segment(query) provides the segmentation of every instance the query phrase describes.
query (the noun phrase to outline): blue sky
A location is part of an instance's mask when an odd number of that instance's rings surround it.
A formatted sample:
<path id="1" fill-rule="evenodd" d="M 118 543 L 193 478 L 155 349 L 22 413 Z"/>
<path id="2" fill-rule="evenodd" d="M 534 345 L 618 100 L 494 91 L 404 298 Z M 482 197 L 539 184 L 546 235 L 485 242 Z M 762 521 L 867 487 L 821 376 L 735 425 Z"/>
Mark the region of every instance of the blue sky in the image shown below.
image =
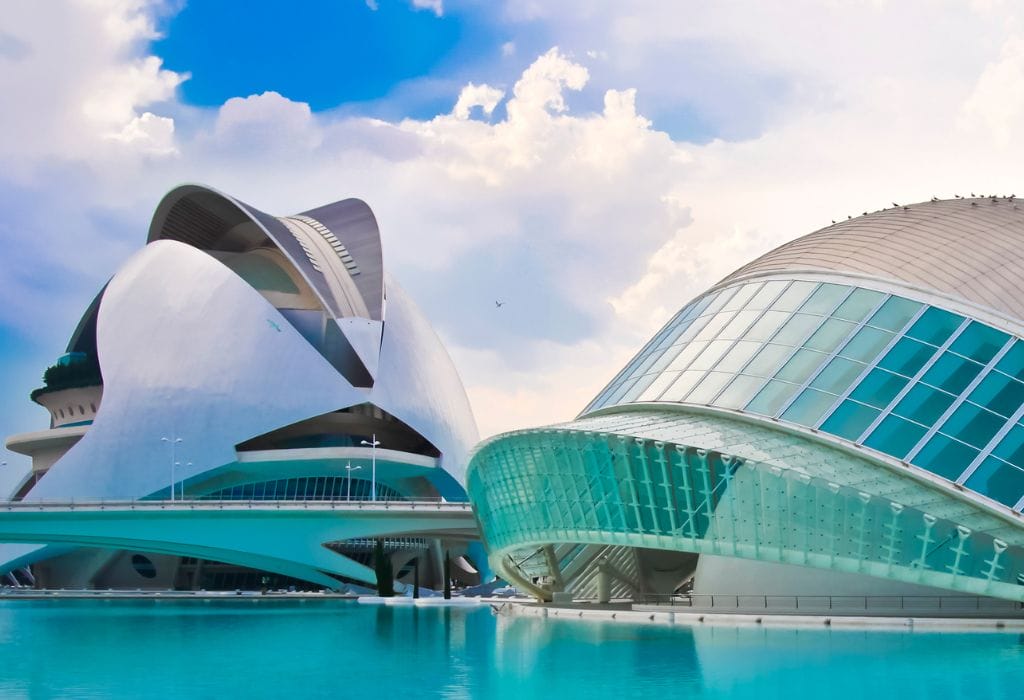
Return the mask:
<path id="1" fill-rule="evenodd" d="M 1024 18 L 1016 5 L 995 0 L 961 3 L 797 0 L 793 3 L 616 1 L 323 0 L 235 3 L 168 0 L 59 0 L 6 7 L 0 35 L 0 243 L 0 386 L 0 435 L 44 428 L 46 413 L 26 400 L 97 290 L 142 245 L 153 208 L 165 192 L 184 180 L 206 183 L 282 216 L 353 195 L 367 200 L 381 222 L 386 265 L 423 308 L 458 364 L 483 434 L 572 418 L 680 305 L 749 258 L 848 214 L 958 192 L 1019 192 L 1024 93 Z"/>

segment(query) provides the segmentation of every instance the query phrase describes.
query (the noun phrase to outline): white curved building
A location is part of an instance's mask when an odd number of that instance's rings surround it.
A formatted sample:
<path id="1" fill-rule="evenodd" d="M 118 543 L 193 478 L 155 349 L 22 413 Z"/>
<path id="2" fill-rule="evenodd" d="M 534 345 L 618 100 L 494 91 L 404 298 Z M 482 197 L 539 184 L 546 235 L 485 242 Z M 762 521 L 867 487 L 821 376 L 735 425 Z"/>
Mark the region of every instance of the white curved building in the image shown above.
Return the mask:
<path id="1" fill-rule="evenodd" d="M 1024 601 L 1024 352 L 1024 213 L 1012 198 L 988 197 L 899 206 L 848 220 L 792 241 L 742 267 L 683 307 L 572 423 L 499 436 L 480 445 L 470 465 L 469 488 L 494 565 L 506 576 L 548 599 L 557 591 L 593 595 L 598 577 L 621 596 L 665 595 L 689 586 L 698 592 L 739 596 L 850 594 L 859 596 L 965 594 Z"/>
<path id="2" fill-rule="evenodd" d="M 95 299 L 73 335 L 66 354 L 32 397 L 50 412 L 51 429 L 8 438 L 8 448 L 33 457 L 33 474 L 10 498 L 27 500 L 118 499 L 328 500 L 465 499 L 463 484 L 467 453 L 478 437 L 463 386 L 441 342 L 408 296 L 385 271 L 377 223 L 367 204 L 352 198 L 289 217 L 273 217 L 206 186 L 186 185 L 169 192 L 155 210 L 147 245 L 124 264 Z M 7 545 L 0 554 L 0 572 L 31 564 L 37 579 L 48 586 L 182 586 L 233 587 L 253 583 L 229 562 L 203 563 L 201 554 L 186 558 L 99 549 Z M 372 582 L 367 541 L 327 543 L 341 562 L 331 573 L 342 579 Z M 405 532 L 388 545 L 395 553 L 396 571 L 427 548 L 435 581 L 442 544 Z M 322 570 L 303 577 L 301 560 L 287 566 L 289 576 L 321 581 Z"/>

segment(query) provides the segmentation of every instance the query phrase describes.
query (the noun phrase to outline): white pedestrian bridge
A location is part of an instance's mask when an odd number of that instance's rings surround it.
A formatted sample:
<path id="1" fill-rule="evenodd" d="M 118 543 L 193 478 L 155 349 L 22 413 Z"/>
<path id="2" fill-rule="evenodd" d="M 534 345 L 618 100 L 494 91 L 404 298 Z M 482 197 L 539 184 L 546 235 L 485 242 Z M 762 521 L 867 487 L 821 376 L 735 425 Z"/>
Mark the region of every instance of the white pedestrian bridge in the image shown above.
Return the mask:
<path id="1" fill-rule="evenodd" d="M 324 546 L 328 543 L 360 538 L 391 537 L 441 538 L 447 540 L 476 540 L 479 533 L 470 503 L 439 501 L 340 501 L 138 500 L 132 501 L 77 500 L 71 501 L 0 501 L 0 542 L 111 548 L 200 558 L 276 572 L 337 588 L 341 585 L 337 577 L 373 581 L 372 570 Z"/>

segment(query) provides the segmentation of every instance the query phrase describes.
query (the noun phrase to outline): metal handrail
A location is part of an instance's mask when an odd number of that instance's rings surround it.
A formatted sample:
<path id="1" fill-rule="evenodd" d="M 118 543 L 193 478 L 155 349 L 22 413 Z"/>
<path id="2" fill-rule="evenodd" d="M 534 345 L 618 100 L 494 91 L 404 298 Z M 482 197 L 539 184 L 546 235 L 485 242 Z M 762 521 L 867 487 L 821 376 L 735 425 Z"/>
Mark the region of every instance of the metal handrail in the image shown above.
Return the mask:
<path id="1" fill-rule="evenodd" d="M 956 611 L 990 609 L 1024 610 L 1024 602 L 980 596 L 952 595 L 768 595 L 717 594 L 650 594 L 642 596 L 636 603 L 708 609 L 783 611 L 836 609 L 844 611 L 865 610 L 879 611 L 884 610 L 947 610 Z"/>
<path id="2" fill-rule="evenodd" d="M 165 509 L 181 510 L 186 509 L 236 509 L 325 508 L 333 510 L 383 510 L 427 509 L 467 511 L 472 509 L 471 503 L 463 501 L 446 501 L 440 498 L 425 498 L 413 500 L 391 500 L 301 499 L 212 499 L 172 500 L 81 498 L 72 498 L 65 500 L 47 499 L 8 501 L 0 501 L 0 510 L 12 511 L 19 510 L 72 510 L 77 507 L 90 508 Z"/>

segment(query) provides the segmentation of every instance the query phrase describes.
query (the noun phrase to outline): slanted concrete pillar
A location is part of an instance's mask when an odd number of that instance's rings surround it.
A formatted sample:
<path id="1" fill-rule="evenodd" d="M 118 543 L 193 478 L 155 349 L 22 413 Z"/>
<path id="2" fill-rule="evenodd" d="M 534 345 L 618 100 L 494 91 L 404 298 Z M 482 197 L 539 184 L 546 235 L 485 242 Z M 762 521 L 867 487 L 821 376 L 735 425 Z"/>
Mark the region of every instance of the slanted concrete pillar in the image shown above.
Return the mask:
<path id="1" fill-rule="evenodd" d="M 606 557 L 601 557 L 597 563 L 596 585 L 598 604 L 606 604 L 610 602 L 611 586 L 611 575 L 608 569 L 608 563 Z"/>

